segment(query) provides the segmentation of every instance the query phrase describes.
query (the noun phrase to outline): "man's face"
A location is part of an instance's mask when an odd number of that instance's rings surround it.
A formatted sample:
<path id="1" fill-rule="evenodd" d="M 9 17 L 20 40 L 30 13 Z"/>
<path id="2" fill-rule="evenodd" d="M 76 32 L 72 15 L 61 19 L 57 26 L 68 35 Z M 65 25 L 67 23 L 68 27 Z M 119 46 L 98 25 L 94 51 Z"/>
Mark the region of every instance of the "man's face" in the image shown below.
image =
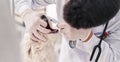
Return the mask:
<path id="1" fill-rule="evenodd" d="M 83 32 L 83 36 L 84 34 L 84 33 L 83 29 L 77 29 L 71 26 L 67 23 L 64 21 L 58 23 L 58 28 L 59 28 L 61 33 L 63 33 L 66 38 L 66 39 L 70 40 L 74 40 L 79 39 L 80 35 L 78 34 Z"/>
<path id="2" fill-rule="evenodd" d="M 69 40 L 74 40 L 78 38 L 79 37 L 78 32 L 79 34 L 79 30 L 75 28 L 74 28 L 71 26 L 66 22 L 64 21 L 66 20 L 59 22 L 58 27 L 59 28 L 61 33 L 63 33 L 65 37 Z M 65 4 L 66 4 L 71 0 L 65 0 Z"/>

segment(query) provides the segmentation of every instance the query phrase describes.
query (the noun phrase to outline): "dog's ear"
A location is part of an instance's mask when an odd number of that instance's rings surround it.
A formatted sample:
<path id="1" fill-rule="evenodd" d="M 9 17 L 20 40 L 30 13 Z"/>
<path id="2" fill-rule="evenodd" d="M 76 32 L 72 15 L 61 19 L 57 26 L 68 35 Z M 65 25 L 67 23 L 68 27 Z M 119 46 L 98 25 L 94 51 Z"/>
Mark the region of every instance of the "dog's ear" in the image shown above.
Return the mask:
<path id="1" fill-rule="evenodd" d="M 111 19 L 111 18 L 115 16 L 119 9 L 120 5 L 119 2 L 120 4 L 120 0 L 105 0 L 107 1 L 101 0 L 73 0 L 69 1 L 66 5 L 65 3 L 64 9 L 63 11 L 64 11 L 63 15 L 66 22 L 71 25 L 71 26 L 79 29 L 80 28 L 89 28 L 98 26 L 105 23 Z"/>

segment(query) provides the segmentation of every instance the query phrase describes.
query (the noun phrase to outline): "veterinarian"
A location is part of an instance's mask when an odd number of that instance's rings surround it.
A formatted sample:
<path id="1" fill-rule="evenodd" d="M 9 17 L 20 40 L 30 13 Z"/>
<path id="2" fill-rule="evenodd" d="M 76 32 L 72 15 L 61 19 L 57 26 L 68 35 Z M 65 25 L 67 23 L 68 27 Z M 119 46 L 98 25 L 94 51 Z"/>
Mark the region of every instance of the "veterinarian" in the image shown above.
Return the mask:
<path id="1" fill-rule="evenodd" d="M 26 26 L 26 30 L 28 30 L 32 34 L 30 38 L 36 41 L 43 40 L 41 41 L 46 41 L 46 39 L 38 33 L 38 30 L 43 33 L 48 34 L 49 34 L 50 30 L 46 29 L 47 23 L 40 19 L 40 16 L 43 15 L 38 13 L 34 10 L 42 9 L 42 7 L 47 5 L 50 4 L 57 4 L 57 13 L 59 21 L 61 21 L 62 22 L 58 24 L 58 26 L 63 34 L 63 39 L 61 47 L 59 62 L 99 62 L 119 62 L 120 60 L 120 46 L 119 48 L 120 42 L 120 17 L 119 4 L 118 4 L 120 1 L 118 0 L 105 0 L 107 1 L 101 0 L 96 0 L 95 2 L 87 0 L 75 0 L 77 1 L 72 0 L 70 0 L 74 2 L 72 3 L 71 4 L 69 0 L 29 0 L 20 0 L 16 3 L 16 7 L 15 10 L 16 14 L 22 17 Z M 104 34 L 105 34 L 102 39 L 102 44 L 101 42 L 100 48 L 98 45 L 103 33 L 103 29 L 105 31 Z M 72 10 L 78 8 L 80 8 L 83 7 L 81 11 L 81 9 L 77 9 L 82 13 L 72 11 Z M 77 20 L 80 18 L 81 19 L 83 23 L 81 23 Z M 87 11 L 90 6 L 88 13 L 87 13 L 83 11 Z M 97 44 L 98 48 L 96 50 L 95 48 Z M 96 52 L 99 52 L 100 50 L 100 55 Z M 88 20 L 86 23 L 83 21 Z M 96 53 L 93 52 L 94 48 Z M 107 23 L 109 19 L 109 23 L 107 25 Z M 95 22 L 96 20 L 100 20 L 96 22 Z M 92 23 L 88 22 L 90 21 L 94 23 Z M 90 57 L 93 55 L 93 58 Z M 93 10 L 93 7 L 94 8 L 96 9 Z M 111 9 L 115 8 L 114 9 L 114 10 Z M 108 12 L 106 11 L 107 9 L 108 11 Z M 75 15 L 74 16 L 74 17 L 71 16 Z M 71 6 L 69 5 L 72 4 Z M 96 59 L 99 58 L 98 60 Z M 105 8 L 104 6 L 105 4 Z M 76 3 L 77 2 L 79 3 Z M 75 3 L 77 4 L 74 4 Z M 79 4 L 81 5 L 78 5 Z M 92 7 L 92 10 L 91 8 Z M 100 12 L 101 11 L 103 12 Z M 74 13 L 76 14 L 73 14 Z M 105 28 L 106 27 L 108 28 Z M 93 53 L 95 54 L 92 54 Z"/>

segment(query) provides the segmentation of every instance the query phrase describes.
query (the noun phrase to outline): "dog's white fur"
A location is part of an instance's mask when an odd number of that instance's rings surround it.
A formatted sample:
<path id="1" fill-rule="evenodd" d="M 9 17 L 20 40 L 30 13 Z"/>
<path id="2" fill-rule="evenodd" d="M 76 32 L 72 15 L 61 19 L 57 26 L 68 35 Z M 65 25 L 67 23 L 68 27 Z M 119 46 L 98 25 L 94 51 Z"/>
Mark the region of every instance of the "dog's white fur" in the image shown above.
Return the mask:
<path id="1" fill-rule="evenodd" d="M 58 62 L 58 58 L 60 50 L 61 37 L 60 33 L 54 34 L 48 34 L 46 35 L 44 34 L 47 39 L 48 40 L 44 42 L 42 41 L 37 42 L 30 40 L 29 32 L 28 34 L 27 32 L 24 36 L 24 39 L 22 40 L 21 47 L 22 54 L 23 60 L 23 62 Z"/>

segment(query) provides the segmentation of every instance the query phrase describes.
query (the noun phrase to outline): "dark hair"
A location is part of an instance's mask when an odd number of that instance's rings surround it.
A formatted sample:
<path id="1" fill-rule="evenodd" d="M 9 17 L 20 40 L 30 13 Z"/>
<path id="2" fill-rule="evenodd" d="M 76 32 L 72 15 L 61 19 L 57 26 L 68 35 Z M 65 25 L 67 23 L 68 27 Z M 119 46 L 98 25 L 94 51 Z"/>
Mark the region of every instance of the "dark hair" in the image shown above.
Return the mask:
<path id="1" fill-rule="evenodd" d="M 64 9 L 63 12 L 64 10 L 63 16 L 66 22 L 72 26 L 73 27 L 78 28 L 76 29 L 83 28 L 89 28 L 98 26 L 105 23 L 111 19 L 111 18 L 115 16 L 119 9 L 119 3 L 120 5 L 119 1 L 120 2 L 119 0 L 73 0 L 69 1 L 66 5 L 65 3 Z"/>

